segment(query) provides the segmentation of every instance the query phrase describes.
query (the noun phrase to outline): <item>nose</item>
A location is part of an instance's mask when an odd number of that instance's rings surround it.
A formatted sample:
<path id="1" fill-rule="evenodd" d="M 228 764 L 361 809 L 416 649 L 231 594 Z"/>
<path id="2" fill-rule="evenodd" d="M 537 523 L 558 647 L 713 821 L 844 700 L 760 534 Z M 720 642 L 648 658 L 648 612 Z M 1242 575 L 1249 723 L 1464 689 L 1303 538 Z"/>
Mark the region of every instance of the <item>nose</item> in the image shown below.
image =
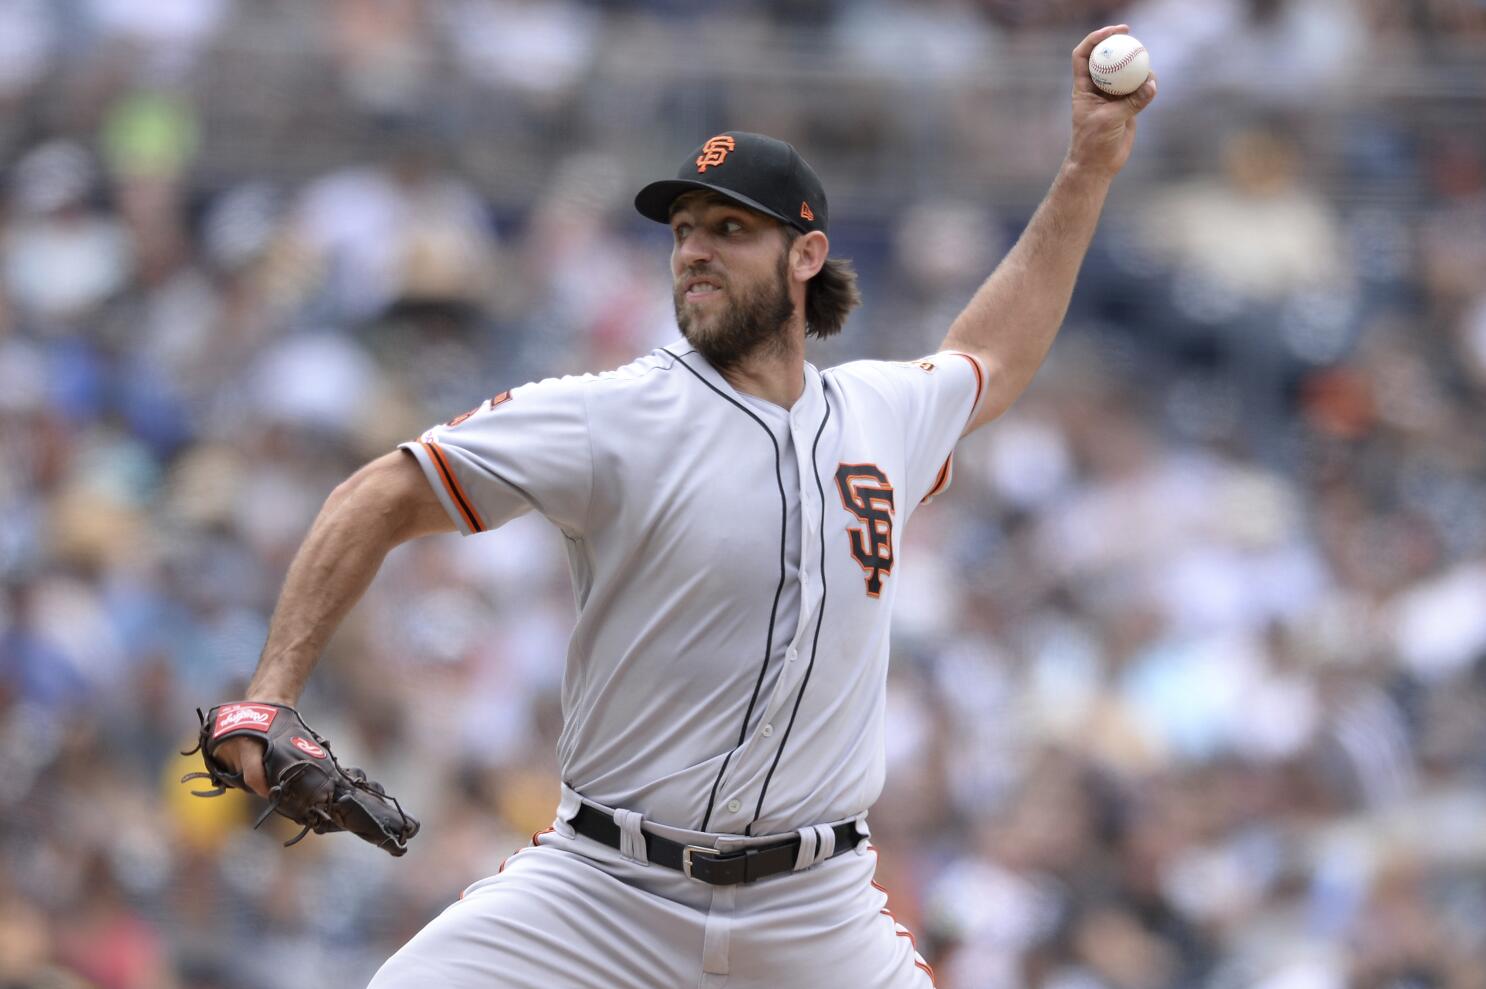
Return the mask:
<path id="1" fill-rule="evenodd" d="M 676 270 L 678 274 L 687 270 L 696 265 L 711 261 L 713 256 L 713 246 L 705 231 L 694 229 L 675 245 L 673 256 Z"/>

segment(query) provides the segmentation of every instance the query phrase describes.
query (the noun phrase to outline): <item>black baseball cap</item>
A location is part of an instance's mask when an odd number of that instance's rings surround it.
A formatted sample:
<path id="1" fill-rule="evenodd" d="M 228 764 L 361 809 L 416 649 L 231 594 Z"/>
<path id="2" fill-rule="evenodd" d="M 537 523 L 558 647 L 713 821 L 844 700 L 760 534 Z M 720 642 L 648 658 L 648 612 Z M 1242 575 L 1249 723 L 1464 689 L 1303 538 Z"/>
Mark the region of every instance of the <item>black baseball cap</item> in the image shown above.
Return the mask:
<path id="1" fill-rule="evenodd" d="M 803 232 L 827 230 L 828 210 L 824 189 L 818 177 L 793 146 L 783 141 L 755 133 L 730 131 L 709 138 L 682 162 L 675 179 L 654 181 L 640 190 L 634 202 L 641 215 L 658 222 L 669 224 L 671 206 L 677 197 L 692 190 L 707 190 L 790 225 Z"/>

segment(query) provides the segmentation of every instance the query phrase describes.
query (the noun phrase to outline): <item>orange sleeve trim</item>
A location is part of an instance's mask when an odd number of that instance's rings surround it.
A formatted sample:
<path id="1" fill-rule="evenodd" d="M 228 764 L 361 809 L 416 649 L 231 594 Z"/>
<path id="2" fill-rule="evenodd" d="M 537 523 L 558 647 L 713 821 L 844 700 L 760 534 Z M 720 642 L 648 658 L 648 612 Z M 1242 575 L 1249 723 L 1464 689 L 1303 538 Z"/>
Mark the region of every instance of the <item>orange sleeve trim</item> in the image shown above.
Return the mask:
<path id="1" fill-rule="evenodd" d="M 923 497 L 922 501 L 926 501 L 936 496 L 944 490 L 948 485 L 952 467 L 953 453 L 951 453 L 940 470 L 933 485 L 927 494 Z"/>
<path id="2" fill-rule="evenodd" d="M 419 440 L 437 469 L 446 491 L 460 512 L 466 523 L 473 532 L 483 532 L 486 528 L 449 465 L 443 452 L 437 444 Z"/>
<path id="3" fill-rule="evenodd" d="M 972 415 L 977 408 L 983 393 L 985 376 L 979 361 L 969 354 L 958 351 L 949 351 L 969 361 L 974 373 L 976 382 L 976 389 L 975 398 L 972 404 Z"/>

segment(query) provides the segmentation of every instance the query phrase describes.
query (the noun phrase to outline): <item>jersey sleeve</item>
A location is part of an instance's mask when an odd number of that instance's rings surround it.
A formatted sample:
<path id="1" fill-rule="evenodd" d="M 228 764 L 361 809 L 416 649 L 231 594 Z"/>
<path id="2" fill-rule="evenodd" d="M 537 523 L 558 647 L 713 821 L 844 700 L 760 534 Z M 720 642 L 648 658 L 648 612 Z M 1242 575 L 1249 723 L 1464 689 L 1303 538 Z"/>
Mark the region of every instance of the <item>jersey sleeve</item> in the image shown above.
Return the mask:
<path id="1" fill-rule="evenodd" d="M 470 411 L 425 431 L 417 440 L 399 445 L 415 457 L 444 507 L 466 536 L 495 528 L 531 510 L 539 512 L 571 536 L 583 536 L 592 487 L 592 467 L 584 378 L 546 379 L 501 393 Z"/>
<path id="2" fill-rule="evenodd" d="M 984 396 L 986 371 L 977 358 L 959 351 L 946 351 L 908 362 L 858 362 L 857 366 L 870 378 L 890 405 L 890 411 L 903 429 L 911 504 L 928 501 L 946 489 L 952 478 L 954 448 Z"/>

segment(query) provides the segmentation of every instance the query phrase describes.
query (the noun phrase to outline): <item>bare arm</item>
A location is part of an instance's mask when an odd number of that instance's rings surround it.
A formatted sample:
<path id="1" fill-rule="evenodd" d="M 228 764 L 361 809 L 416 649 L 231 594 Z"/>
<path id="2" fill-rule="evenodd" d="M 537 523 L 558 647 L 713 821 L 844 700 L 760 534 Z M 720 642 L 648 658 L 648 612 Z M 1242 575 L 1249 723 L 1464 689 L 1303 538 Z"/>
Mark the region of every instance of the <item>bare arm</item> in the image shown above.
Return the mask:
<path id="1" fill-rule="evenodd" d="M 1134 140 L 1136 115 L 1153 100 L 1157 89 L 1154 75 L 1136 92 L 1124 98 L 1108 98 L 1094 87 L 1088 68 L 1088 56 L 1102 39 L 1127 30 L 1125 25 L 1102 28 L 1086 37 L 1073 52 L 1073 131 L 1069 150 L 1051 188 L 1019 239 L 954 322 L 940 349 L 965 351 L 981 359 L 988 371 L 985 401 L 965 432 L 985 424 L 1005 411 L 1025 389 L 1044 360 L 1063 321 L 1079 270 L 1091 241 L 1112 180 L 1128 159 Z"/>
<path id="2" fill-rule="evenodd" d="M 396 450 L 364 466 L 331 493 L 291 563 L 270 624 L 267 641 L 245 699 L 294 706 L 329 637 L 372 581 L 388 551 L 415 537 L 455 529 L 412 455 Z M 260 757 L 261 746 L 251 739 L 231 739 L 217 750 L 226 763 L 240 765 L 250 787 L 261 794 L 267 793 Z"/>

